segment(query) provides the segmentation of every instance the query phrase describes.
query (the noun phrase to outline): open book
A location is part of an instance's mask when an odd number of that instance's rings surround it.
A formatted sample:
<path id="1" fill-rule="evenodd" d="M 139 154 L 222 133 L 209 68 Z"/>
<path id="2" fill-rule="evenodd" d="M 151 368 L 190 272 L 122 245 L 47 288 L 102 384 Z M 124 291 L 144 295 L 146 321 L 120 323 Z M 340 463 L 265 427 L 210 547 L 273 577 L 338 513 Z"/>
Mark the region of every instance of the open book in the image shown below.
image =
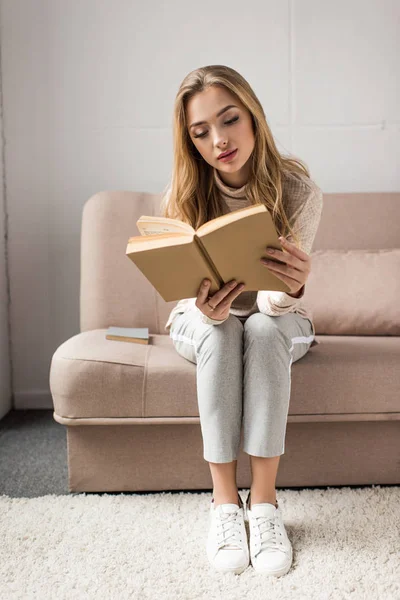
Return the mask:
<path id="1" fill-rule="evenodd" d="M 233 211 L 206 222 L 195 231 L 190 225 L 179 220 L 157 216 L 141 216 L 136 223 L 141 236 L 129 237 L 126 253 L 166 302 L 196 297 L 204 277 L 212 281 L 208 293 L 212 295 L 231 279 L 245 283 L 242 293 L 247 290 L 272 290 L 290 292 L 290 288 L 264 265 L 260 261 L 261 257 L 267 257 L 266 248 L 268 246 L 284 251 L 271 216 L 265 205 L 259 204 Z M 276 263 L 283 263 L 275 259 Z"/>

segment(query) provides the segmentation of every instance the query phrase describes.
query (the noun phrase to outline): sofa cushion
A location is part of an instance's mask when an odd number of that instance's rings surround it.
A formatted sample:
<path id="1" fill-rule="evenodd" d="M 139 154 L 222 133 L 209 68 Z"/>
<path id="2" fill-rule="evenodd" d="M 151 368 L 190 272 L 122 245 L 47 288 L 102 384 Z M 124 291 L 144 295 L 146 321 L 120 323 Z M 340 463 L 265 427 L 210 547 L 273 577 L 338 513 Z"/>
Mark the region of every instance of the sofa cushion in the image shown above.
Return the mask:
<path id="1" fill-rule="evenodd" d="M 305 287 L 304 303 L 311 308 L 316 334 L 339 335 L 369 335 L 400 336 L 400 248 L 389 249 L 368 250 L 356 249 L 336 250 L 330 249 L 314 251 L 311 255 L 311 271 Z"/>
<path id="2" fill-rule="evenodd" d="M 108 424 L 119 418 L 127 420 L 133 418 L 135 423 L 190 423 L 199 417 L 196 386 L 196 365 L 178 354 L 169 336 L 162 334 L 150 335 L 150 345 L 144 345 L 106 339 L 106 328 L 81 333 L 64 342 L 53 354 L 50 372 L 50 385 L 56 416 L 81 420 L 79 424 Z M 397 366 L 400 353 L 400 337 L 334 336 L 318 336 L 319 344 L 291 366 L 291 398 L 289 415 L 327 415 L 357 413 L 382 413 L 399 411 L 398 394 L 400 387 L 400 371 Z"/>

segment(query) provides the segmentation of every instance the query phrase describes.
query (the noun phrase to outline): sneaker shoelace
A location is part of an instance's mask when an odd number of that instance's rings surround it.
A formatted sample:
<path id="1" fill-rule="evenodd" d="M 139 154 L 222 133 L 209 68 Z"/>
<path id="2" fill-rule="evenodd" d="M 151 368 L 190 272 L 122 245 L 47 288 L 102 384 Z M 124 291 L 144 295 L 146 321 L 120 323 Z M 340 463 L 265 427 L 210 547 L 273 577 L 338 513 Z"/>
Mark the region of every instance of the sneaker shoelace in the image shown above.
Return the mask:
<path id="1" fill-rule="evenodd" d="M 259 552 L 265 549 L 267 549 L 286 552 L 283 542 L 277 540 L 277 535 L 282 536 L 280 529 L 273 516 L 272 518 L 261 516 L 255 516 L 253 512 L 253 519 L 256 525 L 253 524 L 253 527 L 258 527 L 260 542 L 260 547 Z M 250 494 L 247 500 L 247 510 L 250 510 L 249 505 Z M 276 504 L 276 508 L 278 508 L 277 503 Z"/>
<path id="2" fill-rule="evenodd" d="M 224 548 L 227 549 L 236 549 L 241 548 L 241 516 L 238 509 L 238 512 L 226 513 L 221 512 L 220 510 L 217 516 L 217 537 L 218 549 Z M 221 531 L 221 536 L 219 531 Z"/>
<path id="3" fill-rule="evenodd" d="M 267 549 L 273 550 L 284 551 L 284 547 L 282 542 L 279 540 L 278 542 L 277 536 L 281 535 L 277 528 L 274 518 L 271 518 L 260 516 L 254 518 L 257 525 L 260 536 L 260 551 Z"/>

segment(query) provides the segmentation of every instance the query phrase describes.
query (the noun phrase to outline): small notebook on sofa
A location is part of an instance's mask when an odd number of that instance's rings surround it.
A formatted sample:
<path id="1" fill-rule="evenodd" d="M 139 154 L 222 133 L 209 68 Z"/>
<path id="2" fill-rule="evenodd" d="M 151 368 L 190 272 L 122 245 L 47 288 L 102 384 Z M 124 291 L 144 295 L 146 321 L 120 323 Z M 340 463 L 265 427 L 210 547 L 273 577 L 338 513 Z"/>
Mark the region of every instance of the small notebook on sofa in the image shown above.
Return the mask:
<path id="1" fill-rule="evenodd" d="M 106 333 L 106 339 L 111 340 L 130 342 L 144 344 L 149 344 L 149 328 L 134 328 L 122 327 L 110 326 Z"/>
<path id="2" fill-rule="evenodd" d="M 266 257 L 266 246 L 285 251 L 278 239 L 279 235 L 266 205 L 260 204 L 236 210 L 206 222 L 196 230 L 188 224 L 179 220 L 155 216 L 141 216 L 136 223 L 141 235 L 128 238 L 126 253 L 166 302 L 196 297 L 203 279 L 208 278 L 212 283 L 208 294 L 212 295 L 231 279 L 245 283 L 244 291 L 257 290 L 272 290 L 290 292 L 290 288 L 260 262 L 262 256 Z"/>

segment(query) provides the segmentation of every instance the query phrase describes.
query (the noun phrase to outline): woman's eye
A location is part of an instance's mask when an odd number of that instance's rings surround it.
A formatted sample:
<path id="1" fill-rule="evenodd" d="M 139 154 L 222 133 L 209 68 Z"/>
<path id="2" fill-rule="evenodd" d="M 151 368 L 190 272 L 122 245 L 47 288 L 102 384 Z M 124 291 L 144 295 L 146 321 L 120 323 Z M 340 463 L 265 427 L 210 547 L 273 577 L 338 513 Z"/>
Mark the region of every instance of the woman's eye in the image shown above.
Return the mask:
<path id="1" fill-rule="evenodd" d="M 232 119 L 228 121 L 227 121 L 223 124 L 228 125 L 229 125 L 235 122 L 240 118 L 238 117 L 236 117 Z M 193 136 L 195 137 L 193 138 L 202 138 L 206 136 L 207 134 L 207 132 L 205 132 L 205 133 Z"/>

